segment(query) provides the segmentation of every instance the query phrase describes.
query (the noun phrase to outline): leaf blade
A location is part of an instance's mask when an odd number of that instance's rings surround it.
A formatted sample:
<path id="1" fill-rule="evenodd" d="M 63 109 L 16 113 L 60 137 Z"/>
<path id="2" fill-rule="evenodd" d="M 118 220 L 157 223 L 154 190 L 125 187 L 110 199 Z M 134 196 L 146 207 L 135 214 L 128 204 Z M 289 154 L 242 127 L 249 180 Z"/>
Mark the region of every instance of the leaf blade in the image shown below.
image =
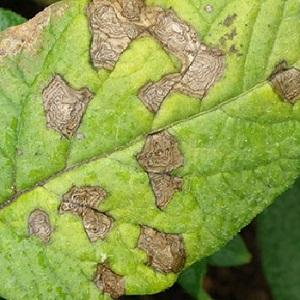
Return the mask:
<path id="1" fill-rule="evenodd" d="M 1 75 L 0 85 L 2 94 L 1 101 L 16 106 L 10 109 L 15 115 L 7 114 L 6 124 L 11 126 L 11 135 L 4 146 L 16 155 L 16 163 L 10 164 L 0 175 L 11 180 L 1 188 L 2 200 L 10 206 L 1 207 L 0 216 L 3 232 L 0 236 L 13 249 L 15 244 L 29 241 L 27 228 L 28 216 L 34 208 L 42 208 L 47 212 L 55 227 L 53 242 L 48 245 L 36 244 L 27 250 L 27 256 L 34 256 L 33 265 L 37 263 L 38 253 L 63 269 L 70 270 L 70 276 L 80 276 L 84 272 L 86 280 L 78 279 L 82 288 L 77 292 L 84 298 L 90 289 L 97 264 L 109 258 L 114 272 L 126 276 L 126 294 L 139 294 L 159 292 L 174 283 L 176 275 L 158 273 L 148 266 L 146 254 L 136 246 L 139 235 L 139 225 L 150 226 L 163 232 L 182 235 L 187 254 L 187 265 L 214 252 L 268 205 L 283 191 L 290 186 L 299 173 L 299 104 L 291 105 L 282 101 L 274 92 L 267 81 L 255 84 L 247 91 L 235 90 L 234 68 L 240 62 L 239 57 L 228 54 L 230 76 L 219 82 L 204 101 L 206 105 L 196 105 L 183 114 L 178 111 L 167 116 L 164 121 L 152 124 L 153 119 L 135 96 L 139 86 L 149 79 L 159 79 L 164 73 L 176 70 L 178 63 L 155 42 L 145 38 L 135 42 L 123 55 L 115 70 L 110 73 L 103 71 L 97 72 L 91 67 L 89 57 L 90 36 L 85 11 L 87 1 L 65 1 L 49 7 L 46 12 L 23 28 L 30 28 L 38 19 L 43 25 L 40 34 L 26 41 L 21 51 L 1 58 L 1 68 L 9 71 Z M 85 86 L 95 93 L 99 103 L 87 110 L 82 126 L 78 131 L 85 129 L 98 137 L 95 141 L 89 137 L 91 142 L 78 146 L 82 142 L 62 140 L 56 132 L 46 128 L 42 99 L 42 92 L 53 76 L 60 72 L 74 89 L 78 90 Z M 184 157 L 184 166 L 171 173 L 184 179 L 183 191 L 176 193 L 165 211 L 158 211 L 148 177 L 135 158 L 144 145 L 144 135 L 151 132 L 153 126 L 158 130 L 168 130 L 176 141 Z M 73 216 L 58 216 L 57 211 L 63 196 L 73 186 L 102 186 L 108 193 L 108 199 L 98 208 L 105 213 L 109 213 L 116 222 L 107 240 L 91 245 L 81 226 L 80 219 Z M 241 14 L 240 24 L 253 17 L 259 7 L 256 3 L 245 1 L 239 10 Z M 12 298 L 22 298 L 22 275 L 17 283 L 19 294 L 9 286 L 0 288 L 0 292 Z M 220 16 L 212 21 L 212 29 L 232 11 L 238 8 L 233 0 Z M 60 296 L 60 291 L 73 290 L 72 283 L 61 280 L 53 294 L 54 298 Z M 25 255 L 10 264 L 16 270 L 26 268 Z M 6 265 L 3 280 L 12 276 L 4 261 L 7 254 L 4 248 L 0 264 Z M 188 6 L 181 14 L 187 16 L 196 8 Z M 144 69 L 139 74 L 140 66 L 135 66 L 134 61 L 144 62 Z M 2 42 L 12 34 L 12 30 L 2 34 Z M 224 99 L 217 95 L 227 84 Z M 35 276 L 26 278 L 32 283 L 39 284 Z M 74 270 L 69 255 L 76 263 L 78 274 Z M 178 10 L 183 4 L 176 1 L 174 7 Z M 26 291 L 30 297 L 35 297 L 35 291 Z M 17 185 L 9 191 L 10 183 L 15 181 Z M 121 88 L 124 88 L 125 104 L 122 99 Z M 20 193 L 13 197 L 16 187 Z M 104 119 L 97 124 L 97 116 Z M 243 69 L 242 63 L 238 69 L 240 74 Z M 132 124 L 129 115 L 137 121 Z M 117 101 L 111 108 L 109 102 Z M 22 108 L 24 100 L 29 104 Z M 41 292 L 46 286 L 41 284 Z M 14 235 L 7 234 L 10 229 Z M 10 122 L 18 120 L 17 124 Z"/>

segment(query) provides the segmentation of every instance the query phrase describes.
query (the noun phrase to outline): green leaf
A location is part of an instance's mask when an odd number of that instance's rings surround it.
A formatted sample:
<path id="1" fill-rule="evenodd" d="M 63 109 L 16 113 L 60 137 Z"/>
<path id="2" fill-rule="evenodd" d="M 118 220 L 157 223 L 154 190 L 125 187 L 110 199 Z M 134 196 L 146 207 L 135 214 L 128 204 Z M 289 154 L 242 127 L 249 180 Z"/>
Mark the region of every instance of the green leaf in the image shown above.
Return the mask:
<path id="1" fill-rule="evenodd" d="M 263 213 L 258 219 L 258 231 L 259 243 L 261 250 L 263 268 L 268 282 L 275 300 L 296 299 L 300 299 L 300 288 L 299 284 L 300 272 L 300 232 L 299 234 L 300 221 L 299 217 L 300 213 L 300 180 L 298 179 L 294 186 L 277 200 L 275 204 Z"/>
<path id="2" fill-rule="evenodd" d="M 204 278 L 206 274 L 207 268 L 207 264 L 206 260 L 201 261 L 203 262 L 198 262 L 193 265 L 183 272 L 178 279 L 178 283 L 182 286 L 185 291 L 195 299 L 202 300 L 207 300 L 211 299 L 209 295 L 204 291 L 203 286 L 202 288 Z"/>
<path id="3" fill-rule="evenodd" d="M 19 25 L 20 24 L 24 22 L 25 22 L 25 18 L 11 11 L 4 9 L 0 8 L 0 31 L 1 31 L 11 26 Z"/>
<path id="4" fill-rule="evenodd" d="M 112 16 L 98 17 L 102 10 L 87 8 L 87 0 L 57 2 L 32 20 L 16 29 L 12 28 L 0 34 L 0 166 L 0 295 L 8 299 L 30 299 L 38 297 L 48 299 L 105 299 L 102 290 L 113 296 L 121 294 L 151 294 L 165 289 L 175 282 L 180 270 L 215 252 L 294 182 L 300 172 L 300 106 L 297 89 L 291 93 L 289 85 L 280 85 L 282 78 L 299 75 L 296 69 L 286 70 L 276 67 L 284 59 L 290 68 L 299 68 L 300 24 L 300 3 L 294 0 L 240 1 L 214 0 L 208 8 L 206 1 L 158 0 L 147 1 L 147 6 L 156 5 L 164 9 L 172 7 L 180 21 L 172 21 L 173 12 L 160 11 L 164 21 L 171 22 L 172 26 L 158 30 L 149 27 L 143 18 L 140 22 L 153 33 L 136 38 L 119 57 L 115 55 L 129 39 L 143 28 L 119 15 L 128 36 L 117 39 L 113 35 L 123 34 L 113 25 L 103 28 L 101 22 L 114 20 Z M 174 89 L 166 98 L 154 114 L 143 97 L 149 82 L 163 83 L 162 78 Z M 183 38 L 170 31 L 179 26 L 185 33 L 189 44 L 187 48 L 178 46 Z M 104 28 L 113 37 L 103 40 Z M 154 22 L 148 6 L 148 23 Z M 272 75 L 273 89 L 269 79 L 275 68 L 278 73 Z M 190 82 L 184 82 L 183 76 L 189 76 Z M 102 5 L 102 1 L 94 0 L 93 4 Z M 176 40 L 167 44 L 170 35 Z M 109 283 L 107 278 L 114 278 L 114 284 Z M 161 95 L 158 89 L 157 94 L 156 102 Z M 156 16 L 158 9 L 151 11 Z"/>
<path id="5" fill-rule="evenodd" d="M 236 235 L 233 240 L 229 242 L 226 246 L 216 253 L 208 258 L 208 260 L 209 264 L 214 266 L 221 267 L 230 267 L 243 265 L 249 263 L 251 260 L 251 255 L 246 246 L 243 240 L 240 235 Z"/>

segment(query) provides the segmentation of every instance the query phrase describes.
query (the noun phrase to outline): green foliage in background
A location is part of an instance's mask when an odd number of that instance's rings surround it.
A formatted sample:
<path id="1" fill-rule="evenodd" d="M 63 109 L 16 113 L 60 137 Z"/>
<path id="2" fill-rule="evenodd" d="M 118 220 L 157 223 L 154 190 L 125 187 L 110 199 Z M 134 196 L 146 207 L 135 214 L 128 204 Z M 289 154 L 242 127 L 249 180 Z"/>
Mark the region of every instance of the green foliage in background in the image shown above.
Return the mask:
<path id="1" fill-rule="evenodd" d="M 267 280 L 271 288 L 274 300 L 296 300 L 300 299 L 300 180 L 299 178 L 293 187 L 279 198 L 274 205 L 263 213 L 258 219 L 258 234 L 262 257 L 262 263 Z"/>
<path id="2" fill-rule="evenodd" d="M 0 8 L 0 31 L 1 31 L 11 26 L 18 25 L 24 22 L 25 22 L 25 18 L 15 13 L 5 9 Z"/>
<path id="3" fill-rule="evenodd" d="M 183 272 L 179 277 L 178 282 L 194 299 L 201 300 L 208 300 L 212 298 L 204 291 L 203 286 L 203 281 L 206 274 L 208 264 L 209 265 L 219 267 L 227 267 L 240 266 L 249 263 L 251 259 L 251 255 L 239 234 L 233 240 L 229 242 L 226 246 L 213 255 L 201 261 L 196 263 Z"/>
<path id="4" fill-rule="evenodd" d="M 296 0 L 211 0 L 212 12 L 205 11 L 206 0 L 148 0 L 147 3 L 173 8 L 177 14 L 195 28 L 204 43 L 218 46 L 226 55 L 225 75 L 202 101 L 177 93 L 170 95 L 157 115 L 150 113 L 137 97 L 138 91 L 149 81 L 156 81 L 166 74 L 178 71 L 180 63 L 163 50 L 158 42 L 149 37 L 143 37 L 133 42 L 128 50 L 124 52 L 113 71 L 96 70 L 91 66 L 89 53 L 91 36 L 86 15 L 87 0 L 65 1 L 56 4 L 39 16 L 42 26 L 29 25 L 20 51 L 12 46 L 20 40 L 8 31 L 0 33 L 0 143 L 0 205 L 10 199 L 15 202 L 0 210 L 0 295 L 8 299 L 109 299 L 99 292 L 92 280 L 98 263 L 108 260 L 111 268 L 126 279 L 126 294 L 147 294 L 160 292 L 173 284 L 179 275 L 158 273 L 148 266 L 146 254 L 136 247 L 141 225 L 147 225 L 163 232 L 180 234 L 183 238 L 187 256 L 186 267 L 218 250 L 293 183 L 300 173 L 300 102 L 293 105 L 284 101 L 272 88 L 268 79 L 278 63 L 284 59 L 291 66 L 300 67 L 300 2 Z M 147 175 L 136 161 L 136 155 L 142 150 L 147 133 L 167 129 L 178 142 L 185 161 L 184 166 L 173 173 L 184 180 L 183 190 L 175 195 L 165 211 L 157 210 Z M 55 74 L 60 74 L 76 89 L 87 87 L 94 94 L 79 128 L 80 135 L 68 140 L 46 127 L 41 94 Z M 114 217 L 114 225 L 106 240 L 91 244 L 85 234 L 80 219 L 70 214 L 60 215 L 56 212 L 63 196 L 73 185 L 82 186 L 101 186 L 108 192 L 108 196 L 98 209 Z M 37 207 L 47 212 L 55 229 L 48 246 L 28 234 L 28 216 Z M 189 271 L 196 278 L 202 278 L 206 262 L 201 262 Z M 231 246 L 224 261 L 217 256 L 209 262 L 225 265 L 232 258 L 230 252 L 239 247 Z M 229 26 L 223 25 L 227 17 L 237 15 L 235 22 Z M 249 256 L 243 253 L 233 259 L 235 264 Z M 236 34 L 224 43 L 220 43 L 221 39 L 231 34 L 234 29 Z M 203 293 L 196 289 L 194 296 Z"/>

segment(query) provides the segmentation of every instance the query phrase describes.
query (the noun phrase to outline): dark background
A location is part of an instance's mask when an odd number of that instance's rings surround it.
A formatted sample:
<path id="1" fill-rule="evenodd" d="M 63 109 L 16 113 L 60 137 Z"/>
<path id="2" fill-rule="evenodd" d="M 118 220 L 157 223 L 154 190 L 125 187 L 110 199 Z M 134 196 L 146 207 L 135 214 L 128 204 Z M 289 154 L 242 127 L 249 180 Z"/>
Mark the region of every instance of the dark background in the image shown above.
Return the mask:
<path id="1" fill-rule="evenodd" d="M 257 247 L 254 222 L 242 231 L 242 235 L 246 243 L 249 250 L 251 251 L 253 258 L 250 264 L 237 268 L 209 268 L 207 276 L 204 283 L 205 288 L 215 300 L 273 300 L 270 293 L 261 270 L 261 266 L 258 247 Z M 18 13 L 27 18 L 30 18 L 44 8 L 30 0 L 0 0 L 0 6 L 4 8 L 10 9 Z M 122 297 L 122 300 L 192 300 L 177 284 L 174 287 L 163 293 L 157 295 L 151 296 Z"/>

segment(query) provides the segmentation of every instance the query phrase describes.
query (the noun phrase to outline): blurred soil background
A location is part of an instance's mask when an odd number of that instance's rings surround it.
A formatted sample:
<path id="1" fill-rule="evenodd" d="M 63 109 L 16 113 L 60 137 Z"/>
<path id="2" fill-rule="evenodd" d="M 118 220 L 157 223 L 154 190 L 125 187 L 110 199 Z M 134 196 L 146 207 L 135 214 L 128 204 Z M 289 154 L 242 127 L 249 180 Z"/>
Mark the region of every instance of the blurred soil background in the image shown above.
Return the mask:
<path id="1" fill-rule="evenodd" d="M 250 264 L 236 268 L 214 268 L 210 267 L 204 283 L 205 290 L 212 296 L 214 300 L 273 300 L 262 273 L 258 247 L 257 246 L 255 232 L 255 224 L 254 222 L 241 232 L 248 248 L 253 256 L 252 262 Z M 30 0 L 0 0 L 0 7 L 9 9 L 21 14 L 23 17 L 30 18 L 44 8 Z M 163 293 L 152 296 L 123 297 L 121 300 L 194 300 L 181 289 L 179 285 L 175 285 L 175 286 Z"/>

